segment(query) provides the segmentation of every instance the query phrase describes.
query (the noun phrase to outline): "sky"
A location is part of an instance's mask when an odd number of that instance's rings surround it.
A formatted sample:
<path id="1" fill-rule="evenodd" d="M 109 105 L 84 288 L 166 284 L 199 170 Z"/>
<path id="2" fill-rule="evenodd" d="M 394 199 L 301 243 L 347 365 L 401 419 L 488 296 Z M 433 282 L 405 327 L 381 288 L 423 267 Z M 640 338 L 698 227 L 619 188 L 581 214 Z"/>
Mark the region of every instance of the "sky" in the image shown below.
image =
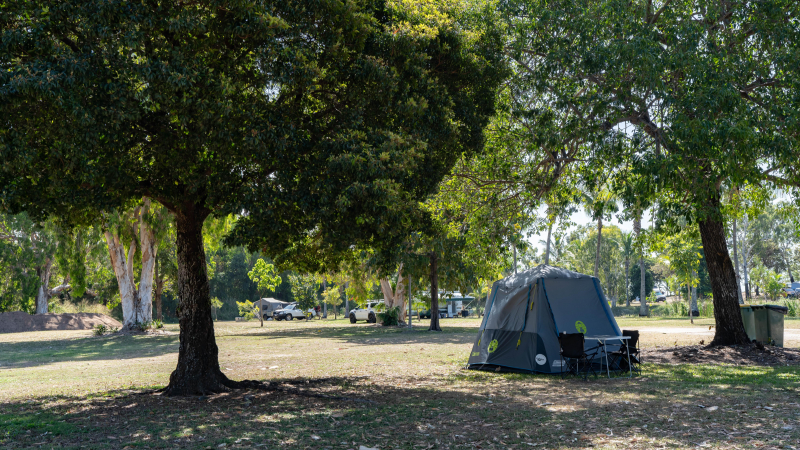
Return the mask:
<path id="1" fill-rule="evenodd" d="M 585 225 L 590 223 L 596 226 L 596 222 L 590 218 L 582 208 L 570 215 L 570 220 L 574 225 L 567 229 L 572 230 L 579 226 Z M 544 252 L 544 245 L 539 242 L 546 240 L 547 230 L 545 229 L 540 233 L 531 235 L 526 239 L 533 248 L 537 248 L 539 253 Z M 617 216 L 620 214 L 613 214 L 611 220 L 604 221 L 604 226 L 613 225 L 617 226 L 623 231 L 629 232 L 633 230 L 633 221 L 621 221 Z M 643 227 L 647 228 L 651 219 L 650 212 L 646 210 L 643 216 Z M 544 208 L 542 208 L 539 215 L 544 215 Z"/>

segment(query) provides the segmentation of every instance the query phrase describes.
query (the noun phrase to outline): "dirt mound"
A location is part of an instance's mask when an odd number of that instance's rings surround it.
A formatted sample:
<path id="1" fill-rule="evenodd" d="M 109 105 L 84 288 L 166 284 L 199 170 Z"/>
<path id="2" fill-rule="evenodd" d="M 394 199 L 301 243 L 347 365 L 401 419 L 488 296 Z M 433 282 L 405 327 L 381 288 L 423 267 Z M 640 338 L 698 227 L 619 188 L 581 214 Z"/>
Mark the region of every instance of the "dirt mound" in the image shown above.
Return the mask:
<path id="1" fill-rule="evenodd" d="M 770 366 L 781 365 L 788 365 L 795 366 L 800 365 L 800 349 L 792 348 L 786 348 L 749 344 L 750 345 L 715 347 L 708 347 L 700 345 L 642 349 L 644 361 L 663 364 L 720 364 Z"/>
<path id="2" fill-rule="evenodd" d="M 120 328 L 122 326 L 120 322 L 106 315 L 94 313 L 54 314 L 50 313 L 42 315 L 31 315 L 26 312 L 12 312 L 0 313 L 0 333 L 26 332 L 31 331 L 62 330 L 89 330 L 100 324 L 110 327 Z"/>

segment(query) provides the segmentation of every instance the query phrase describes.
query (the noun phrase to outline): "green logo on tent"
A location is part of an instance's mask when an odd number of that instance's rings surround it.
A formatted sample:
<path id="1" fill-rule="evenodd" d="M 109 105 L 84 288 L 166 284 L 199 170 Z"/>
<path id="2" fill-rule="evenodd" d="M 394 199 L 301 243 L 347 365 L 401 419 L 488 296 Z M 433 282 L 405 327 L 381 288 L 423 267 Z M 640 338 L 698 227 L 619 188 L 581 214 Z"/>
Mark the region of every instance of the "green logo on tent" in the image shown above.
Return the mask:
<path id="1" fill-rule="evenodd" d="M 491 341 L 488 347 L 488 352 L 491 353 L 492 353 L 497 349 L 498 345 L 498 341 L 496 339 Z"/>
<path id="2" fill-rule="evenodd" d="M 586 334 L 587 329 L 585 325 L 582 321 L 576 321 L 575 324 L 576 330 L 580 333 Z"/>

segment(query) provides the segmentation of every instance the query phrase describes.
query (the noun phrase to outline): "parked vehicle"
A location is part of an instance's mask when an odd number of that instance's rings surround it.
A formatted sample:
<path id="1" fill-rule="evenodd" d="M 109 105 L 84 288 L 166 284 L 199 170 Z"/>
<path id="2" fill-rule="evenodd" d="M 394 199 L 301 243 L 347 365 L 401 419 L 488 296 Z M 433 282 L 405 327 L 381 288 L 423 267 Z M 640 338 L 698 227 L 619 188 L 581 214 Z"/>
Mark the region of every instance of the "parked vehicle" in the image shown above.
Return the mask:
<path id="1" fill-rule="evenodd" d="M 666 302 L 667 297 L 666 294 L 660 291 L 654 291 L 654 294 L 657 302 Z"/>
<path id="2" fill-rule="evenodd" d="M 378 312 L 376 308 L 380 305 L 384 303 L 382 300 L 373 300 L 368 302 L 365 308 L 355 308 L 350 311 L 349 314 L 350 323 L 353 324 L 360 320 L 368 321 L 366 322 L 370 323 L 377 323 L 377 316 Z"/>
<path id="3" fill-rule="evenodd" d="M 440 299 L 439 310 L 439 317 L 442 318 L 467 317 L 471 314 L 470 310 L 464 307 L 464 303 L 473 301 L 474 297 L 464 297 L 459 293 L 457 292 L 452 294 L 452 297 Z M 420 319 L 425 318 L 431 318 L 431 310 L 429 309 L 420 312 Z"/>
<path id="4" fill-rule="evenodd" d="M 280 310 L 276 310 L 273 314 L 273 318 L 278 321 L 282 320 L 305 319 L 313 317 L 315 314 L 312 308 L 307 312 L 302 311 L 297 304 L 293 303 Z"/>

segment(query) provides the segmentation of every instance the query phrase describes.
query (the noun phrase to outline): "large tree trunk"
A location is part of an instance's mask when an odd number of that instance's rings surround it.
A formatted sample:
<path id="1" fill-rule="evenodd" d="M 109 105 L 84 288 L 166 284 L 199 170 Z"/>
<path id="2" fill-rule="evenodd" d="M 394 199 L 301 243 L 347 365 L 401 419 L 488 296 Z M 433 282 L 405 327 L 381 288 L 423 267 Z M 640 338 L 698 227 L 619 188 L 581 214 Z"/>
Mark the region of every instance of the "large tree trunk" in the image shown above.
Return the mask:
<path id="1" fill-rule="evenodd" d="M 732 226 L 732 239 L 735 268 L 737 289 L 737 296 L 739 304 L 743 304 L 744 303 L 741 292 L 740 275 L 741 274 L 738 256 L 737 235 L 737 220 L 734 215 Z"/>
<path id="2" fill-rule="evenodd" d="M 553 222 L 551 222 L 548 227 L 548 231 L 546 243 L 546 247 L 544 264 L 549 266 L 550 252 L 551 240 L 551 236 L 553 224 Z"/>
<path id="3" fill-rule="evenodd" d="M 403 264 L 401 263 L 398 269 L 397 285 L 393 291 L 389 279 L 385 277 L 380 279 L 380 285 L 382 293 L 384 297 L 384 303 L 387 308 L 398 307 L 400 308 L 399 322 L 404 322 L 406 317 L 405 305 L 405 283 L 403 283 L 404 279 L 402 274 Z"/>
<path id="4" fill-rule="evenodd" d="M 748 262 L 750 256 L 751 246 L 746 238 L 743 246 L 743 255 L 742 264 L 744 281 L 745 297 L 749 301 L 751 296 L 750 287 L 750 283 L 748 273 Z M 746 236 L 748 224 L 750 223 L 746 215 L 743 222 L 744 228 L 742 233 Z"/>
<path id="5" fill-rule="evenodd" d="M 327 304 L 324 299 L 324 297 L 323 296 L 322 313 L 322 318 L 327 318 Z M 327 289 L 327 279 L 325 275 L 323 275 L 323 291 L 324 293 Z"/>
<path id="6" fill-rule="evenodd" d="M 693 318 L 695 314 L 695 313 L 699 313 L 697 302 L 697 286 L 692 286 L 691 291 L 691 297 L 690 314 Z M 693 276 L 695 277 L 697 276 L 697 272 L 693 270 Z"/>
<path id="7" fill-rule="evenodd" d="M 155 269 L 155 296 L 156 312 L 156 316 L 159 321 L 163 321 L 162 310 L 162 298 L 164 282 L 162 275 L 159 270 L 158 260 L 156 258 Z"/>
<path id="8" fill-rule="evenodd" d="M 699 222 L 699 227 L 713 293 L 713 302 L 716 325 L 714 338 L 710 345 L 729 345 L 744 344 L 749 342 L 743 323 L 738 302 L 736 276 L 728 251 L 723 224 L 721 218 L 719 197 L 715 197 L 709 200 L 707 216 Z"/>
<path id="9" fill-rule="evenodd" d="M 147 323 L 152 321 L 152 299 L 154 272 L 157 253 L 157 243 L 154 231 L 145 219 L 150 209 L 150 200 L 145 198 L 143 207 L 139 216 L 139 225 L 142 260 L 142 265 L 138 290 L 136 313 L 136 321 L 140 323 Z"/>
<path id="10" fill-rule="evenodd" d="M 790 283 L 794 283 L 795 281 L 791 268 L 789 259 L 787 256 L 788 253 L 790 255 L 789 249 L 784 245 L 782 245 L 781 248 L 781 254 L 785 264 L 786 265 L 788 274 L 790 279 Z"/>
<path id="11" fill-rule="evenodd" d="M 438 258 L 436 252 L 432 251 L 430 254 L 430 275 L 431 313 L 429 331 L 442 331 L 440 327 L 438 293 Z"/>
<path id="12" fill-rule="evenodd" d="M 52 261 L 50 258 L 46 258 L 44 263 L 41 267 L 37 268 L 37 274 L 39 278 L 39 286 L 36 297 L 36 307 L 35 314 L 46 314 L 48 311 L 48 305 L 50 297 L 50 290 L 49 286 L 52 269 Z"/>
<path id="13" fill-rule="evenodd" d="M 120 241 L 118 236 L 114 235 L 109 231 L 105 231 L 104 235 L 108 246 L 111 262 L 118 284 L 121 300 L 121 304 L 123 315 L 123 327 L 127 329 L 135 328 L 136 322 L 136 318 L 137 292 L 133 277 L 132 267 L 132 260 L 135 250 L 135 242 L 131 242 L 127 258 L 124 247 Z"/>
<path id="14" fill-rule="evenodd" d="M 601 251 L 602 227 L 603 226 L 602 221 L 602 217 L 599 217 L 597 224 L 597 236 L 596 255 L 594 267 L 594 277 L 599 279 L 600 250 Z"/>
<path id="15" fill-rule="evenodd" d="M 640 307 L 639 316 L 648 316 L 649 312 L 646 297 L 646 270 L 644 264 L 644 259 L 641 254 L 639 259 L 640 273 Z M 634 223 L 634 231 L 637 238 L 640 236 L 641 230 L 641 218 L 642 212 L 638 210 Z"/>
<path id="16" fill-rule="evenodd" d="M 202 395 L 225 391 L 229 388 L 245 387 L 238 383 L 230 380 L 221 372 L 218 360 L 218 349 L 215 340 L 205 256 L 203 244 L 202 225 L 209 211 L 196 205 L 184 204 L 183 209 L 175 211 L 177 237 L 178 283 L 179 304 L 176 312 L 180 323 L 180 341 L 177 367 L 170 376 L 169 384 L 165 390 L 165 395 Z"/>
<path id="17" fill-rule="evenodd" d="M 349 299 L 347 293 L 347 289 L 349 285 L 349 281 L 345 283 L 344 293 L 345 299 L 345 309 L 344 314 L 345 320 L 349 315 L 350 311 L 349 310 Z"/>

